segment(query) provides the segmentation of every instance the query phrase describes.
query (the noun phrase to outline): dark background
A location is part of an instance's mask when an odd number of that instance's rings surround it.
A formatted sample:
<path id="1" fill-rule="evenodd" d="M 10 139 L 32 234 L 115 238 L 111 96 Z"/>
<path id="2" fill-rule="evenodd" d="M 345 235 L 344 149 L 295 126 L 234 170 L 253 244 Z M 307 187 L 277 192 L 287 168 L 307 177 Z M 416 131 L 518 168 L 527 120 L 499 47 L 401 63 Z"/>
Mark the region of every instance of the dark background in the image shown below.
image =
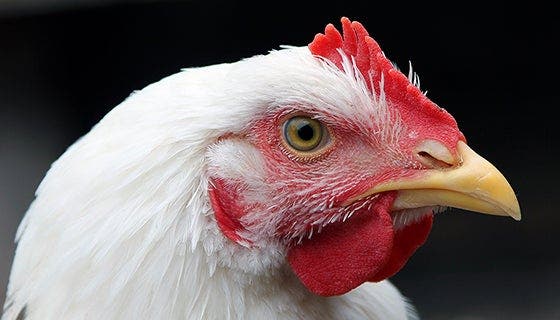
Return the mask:
<path id="1" fill-rule="evenodd" d="M 472 147 L 502 171 L 516 191 L 524 218 L 519 223 L 510 218 L 488 216 L 452 209 L 438 216 L 430 237 L 393 281 L 414 303 L 423 319 L 560 319 L 559 237 L 560 215 L 556 207 L 558 196 L 558 169 L 557 118 L 554 114 L 559 107 L 558 71 L 558 14 L 536 2 L 452 2 L 445 4 L 389 2 L 309 2 L 163 1 L 25 1 L 0 1 L 0 304 L 3 300 L 14 249 L 13 240 L 18 223 L 32 199 L 35 190 L 50 165 L 71 144 L 132 92 L 183 68 L 238 60 L 256 54 L 263 54 L 284 44 L 307 45 L 330 21 L 339 27 L 341 15 L 362 22 L 390 58 L 406 71 L 409 59 L 421 77 L 422 87 L 434 101 L 454 115 Z"/>

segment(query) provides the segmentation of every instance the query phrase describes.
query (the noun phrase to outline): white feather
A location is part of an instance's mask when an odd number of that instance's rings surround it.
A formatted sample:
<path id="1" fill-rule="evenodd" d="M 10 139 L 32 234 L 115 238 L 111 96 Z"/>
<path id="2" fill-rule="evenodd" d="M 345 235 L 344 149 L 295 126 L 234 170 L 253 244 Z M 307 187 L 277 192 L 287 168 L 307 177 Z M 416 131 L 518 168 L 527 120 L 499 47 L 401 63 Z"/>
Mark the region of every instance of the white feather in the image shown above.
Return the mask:
<path id="1" fill-rule="evenodd" d="M 26 319 L 304 319 L 406 319 L 412 313 L 406 301 L 388 281 L 365 285 L 343 296 L 324 298 L 310 294 L 286 268 L 284 249 L 272 243 L 265 248 L 248 250 L 225 239 L 216 226 L 206 193 L 208 167 L 225 165 L 228 160 L 211 157 L 218 138 L 226 133 L 242 131 L 250 119 L 272 108 L 293 103 L 314 105 L 329 112 L 345 113 L 363 121 L 373 121 L 368 113 L 360 113 L 359 104 L 378 104 L 379 97 L 367 93 L 362 79 L 351 72 L 343 73 L 312 57 L 307 49 L 291 47 L 234 63 L 184 70 L 136 92 L 106 115 L 90 132 L 75 143 L 53 164 L 42 182 L 17 234 L 18 246 L 9 283 L 7 300 L 2 320 L 12 320 L 25 308 Z M 229 175 L 253 169 L 258 179 L 258 156 L 246 167 L 233 167 Z M 384 121 L 397 116 L 385 107 L 377 119 Z M 384 136 L 390 144 L 402 130 L 398 128 Z M 302 87 L 319 88 L 314 95 L 302 94 Z M 238 155 L 245 157 L 252 152 L 247 148 L 238 150 Z M 346 58 L 345 69 L 351 70 L 351 63 Z"/>

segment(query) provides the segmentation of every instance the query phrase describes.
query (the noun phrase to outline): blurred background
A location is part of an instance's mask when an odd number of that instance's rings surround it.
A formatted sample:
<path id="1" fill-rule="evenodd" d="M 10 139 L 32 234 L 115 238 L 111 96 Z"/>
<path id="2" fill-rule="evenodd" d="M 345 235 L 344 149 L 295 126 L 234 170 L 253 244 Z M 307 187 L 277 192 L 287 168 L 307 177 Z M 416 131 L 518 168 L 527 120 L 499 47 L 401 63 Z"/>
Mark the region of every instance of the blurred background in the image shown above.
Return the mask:
<path id="1" fill-rule="evenodd" d="M 535 2 L 493 2 L 405 3 L 392 1 L 342 2 L 300 2 L 174 1 L 0 0 L 0 304 L 3 300 L 15 247 L 13 239 L 19 222 L 33 198 L 34 192 L 50 165 L 78 138 L 132 92 L 183 68 L 234 61 L 257 54 L 263 54 L 282 45 L 307 45 L 330 21 L 339 27 L 341 15 L 362 22 L 384 50 L 387 56 L 406 72 L 411 61 L 431 99 L 454 115 L 472 147 L 502 171 L 518 194 L 523 216 L 520 223 L 508 218 L 482 215 L 451 209 L 438 216 L 428 241 L 392 280 L 415 305 L 423 319 L 560 319 L 560 255 L 558 251 L 560 218 L 557 207 L 559 170 L 558 125 L 554 112 L 559 108 L 560 92 L 558 88 L 558 13 Z"/>

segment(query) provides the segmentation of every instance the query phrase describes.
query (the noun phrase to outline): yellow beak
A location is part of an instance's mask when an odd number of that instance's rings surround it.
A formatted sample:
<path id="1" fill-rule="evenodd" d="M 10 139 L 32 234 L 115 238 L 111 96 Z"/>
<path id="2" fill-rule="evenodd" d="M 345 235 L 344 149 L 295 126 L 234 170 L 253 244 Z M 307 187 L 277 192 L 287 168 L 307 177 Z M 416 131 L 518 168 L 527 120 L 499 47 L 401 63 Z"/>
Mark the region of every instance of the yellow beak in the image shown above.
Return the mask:
<path id="1" fill-rule="evenodd" d="M 521 219 L 520 208 L 515 193 L 503 175 L 490 163 L 467 146 L 464 142 L 460 141 L 457 146 L 460 159 L 459 165 L 451 168 L 425 170 L 425 174 L 414 177 L 391 181 L 378 185 L 356 198 L 362 198 L 369 195 L 385 191 L 398 190 L 398 194 L 393 206 L 393 210 L 439 205 L 458 208 L 493 215 L 510 216 L 517 220 Z"/>

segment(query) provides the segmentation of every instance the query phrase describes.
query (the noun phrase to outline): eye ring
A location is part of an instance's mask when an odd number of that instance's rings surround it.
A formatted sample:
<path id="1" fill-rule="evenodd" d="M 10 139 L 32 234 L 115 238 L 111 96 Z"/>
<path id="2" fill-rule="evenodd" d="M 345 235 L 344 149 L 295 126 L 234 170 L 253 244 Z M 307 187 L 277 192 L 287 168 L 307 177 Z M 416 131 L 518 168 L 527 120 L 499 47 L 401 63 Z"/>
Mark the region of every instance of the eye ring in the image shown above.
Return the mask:
<path id="1" fill-rule="evenodd" d="M 286 120 L 282 126 L 282 137 L 285 144 L 288 148 L 298 156 L 301 156 L 307 158 L 316 156 L 330 140 L 330 134 L 326 127 L 319 121 L 310 117 L 302 115 L 296 115 Z"/>

